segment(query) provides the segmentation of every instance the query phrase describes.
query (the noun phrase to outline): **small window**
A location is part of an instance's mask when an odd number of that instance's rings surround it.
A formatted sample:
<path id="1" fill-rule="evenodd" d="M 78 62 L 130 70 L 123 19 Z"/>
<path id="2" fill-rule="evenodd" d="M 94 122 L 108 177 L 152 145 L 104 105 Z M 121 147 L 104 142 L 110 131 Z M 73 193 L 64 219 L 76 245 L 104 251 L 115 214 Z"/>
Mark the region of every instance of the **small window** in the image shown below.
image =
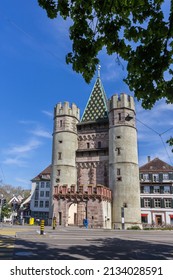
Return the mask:
<path id="1" fill-rule="evenodd" d="M 49 191 L 46 191 L 46 197 L 49 197 Z"/>
<path id="2" fill-rule="evenodd" d="M 49 201 L 45 201 L 45 208 L 49 208 Z"/>
<path id="3" fill-rule="evenodd" d="M 41 188 L 44 188 L 44 182 L 41 182 Z"/>
<path id="4" fill-rule="evenodd" d="M 160 186 L 154 186 L 154 193 L 160 193 Z"/>
<path id="5" fill-rule="evenodd" d="M 43 208 L 43 201 L 40 201 L 40 208 Z"/>
<path id="6" fill-rule="evenodd" d="M 44 197 L 44 191 L 40 191 L 40 197 Z"/>
<path id="7" fill-rule="evenodd" d="M 61 172 L 62 171 L 58 169 L 57 172 L 57 176 L 60 176 Z"/>
<path id="8" fill-rule="evenodd" d="M 118 113 L 118 120 L 121 121 L 121 113 Z"/>
<path id="9" fill-rule="evenodd" d="M 60 122 L 60 127 L 62 127 L 63 123 L 61 119 Z"/>
<path id="10" fill-rule="evenodd" d="M 121 149 L 118 147 L 117 149 L 116 147 L 117 155 L 119 155 L 121 154 Z"/>
<path id="11" fill-rule="evenodd" d="M 46 182 L 46 188 L 50 188 L 50 182 Z"/>
<path id="12" fill-rule="evenodd" d="M 164 186 L 164 193 L 170 193 L 170 186 Z"/>
<path id="13" fill-rule="evenodd" d="M 165 208 L 171 208 L 172 204 L 172 200 L 170 199 L 165 199 L 164 202 L 165 204 Z"/>
<path id="14" fill-rule="evenodd" d="M 117 177 L 117 181 L 122 181 L 122 177 Z"/>
<path id="15" fill-rule="evenodd" d="M 38 202 L 39 201 L 35 200 L 34 205 L 34 207 L 38 207 Z"/>
<path id="16" fill-rule="evenodd" d="M 87 148 L 90 148 L 90 143 L 88 141 L 87 146 Z"/>
<path id="17" fill-rule="evenodd" d="M 117 168 L 117 175 L 120 176 L 121 175 L 121 171 L 120 168 Z"/>
<path id="18" fill-rule="evenodd" d="M 145 193 L 150 193 L 150 186 L 144 186 L 143 191 Z"/>
<path id="19" fill-rule="evenodd" d="M 148 223 L 148 216 L 142 216 L 141 218 L 141 222 L 144 223 Z"/>
<path id="20" fill-rule="evenodd" d="M 147 208 L 151 207 L 151 200 L 147 198 L 145 199 L 144 200 L 144 207 Z"/>
<path id="21" fill-rule="evenodd" d="M 116 136 L 116 139 L 121 139 L 121 136 L 117 135 L 119 136 Z"/>
<path id="22" fill-rule="evenodd" d="M 161 199 L 154 199 L 154 207 L 159 208 L 161 207 Z"/>
<path id="23" fill-rule="evenodd" d="M 62 153 L 60 152 L 58 152 L 58 159 L 61 160 L 62 158 Z"/>
<path id="24" fill-rule="evenodd" d="M 62 140 L 59 140 L 59 143 L 62 143 Z"/>

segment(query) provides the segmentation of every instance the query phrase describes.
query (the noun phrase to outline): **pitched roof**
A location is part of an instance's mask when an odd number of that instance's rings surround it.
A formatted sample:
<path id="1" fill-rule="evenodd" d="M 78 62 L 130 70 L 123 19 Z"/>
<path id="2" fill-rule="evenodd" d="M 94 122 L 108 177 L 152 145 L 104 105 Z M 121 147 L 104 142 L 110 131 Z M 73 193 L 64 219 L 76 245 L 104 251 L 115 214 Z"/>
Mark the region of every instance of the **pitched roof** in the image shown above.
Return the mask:
<path id="1" fill-rule="evenodd" d="M 158 158 L 154 158 L 154 159 L 150 161 L 144 165 L 139 168 L 140 172 L 148 171 L 152 172 L 152 171 L 169 172 L 173 172 L 173 166 L 170 165 L 163 161 Z"/>
<path id="2" fill-rule="evenodd" d="M 35 177 L 30 181 L 35 181 L 45 179 L 50 180 L 51 170 L 51 165 L 50 165 L 47 167 Z"/>
<path id="3" fill-rule="evenodd" d="M 108 117 L 107 99 L 100 77 L 98 77 L 95 83 L 92 91 L 88 101 L 82 117 L 80 122 L 96 121 L 100 119 L 107 119 Z"/>

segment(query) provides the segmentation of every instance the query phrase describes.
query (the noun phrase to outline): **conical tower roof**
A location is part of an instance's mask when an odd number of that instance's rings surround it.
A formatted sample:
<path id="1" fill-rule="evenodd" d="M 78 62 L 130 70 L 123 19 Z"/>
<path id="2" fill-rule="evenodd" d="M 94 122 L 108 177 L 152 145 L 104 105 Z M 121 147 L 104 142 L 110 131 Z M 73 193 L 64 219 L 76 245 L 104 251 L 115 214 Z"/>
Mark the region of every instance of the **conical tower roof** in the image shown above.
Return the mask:
<path id="1" fill-rule="evenodd" d="M 102 84 L 100 77 L 98 77 L 94 85 L 93 89 L 91 93 L 85 109 L 83 115 L 81 119 L 81 122 L 86 122 L 97 121 L 103 119 L 108 119 L 108 118 L 107 98 Z"/>

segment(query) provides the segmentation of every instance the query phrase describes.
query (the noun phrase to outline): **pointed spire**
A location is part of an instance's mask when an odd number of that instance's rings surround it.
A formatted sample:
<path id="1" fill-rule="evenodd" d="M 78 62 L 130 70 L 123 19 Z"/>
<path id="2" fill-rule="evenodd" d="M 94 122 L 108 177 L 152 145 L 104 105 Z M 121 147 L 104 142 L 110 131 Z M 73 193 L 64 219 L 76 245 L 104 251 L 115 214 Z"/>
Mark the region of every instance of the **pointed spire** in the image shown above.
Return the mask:
<path id="1" fill-rule="evenodd" d="M 108 117 L 107 99 L 100 77 L 100 70 L 101 66 L 99 64 L 98 71 L 98 77 L 91 93 L 87 104 L 80 122 L 96 121 L 102 119 L 107 119 Z"/>

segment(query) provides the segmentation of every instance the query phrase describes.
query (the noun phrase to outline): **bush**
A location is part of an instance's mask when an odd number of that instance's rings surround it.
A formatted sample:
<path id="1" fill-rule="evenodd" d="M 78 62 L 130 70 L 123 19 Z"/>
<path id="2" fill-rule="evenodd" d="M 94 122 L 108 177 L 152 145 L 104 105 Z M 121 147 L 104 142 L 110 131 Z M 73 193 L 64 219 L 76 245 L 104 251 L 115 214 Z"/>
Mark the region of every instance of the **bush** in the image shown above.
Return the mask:
<path id="1" fill-rule="evenodd" d="M 136 225 L 137 226 L 132 226 L 126 229 L 129 230 L 141 230 L 141 228 L 140 227 Z"/>

